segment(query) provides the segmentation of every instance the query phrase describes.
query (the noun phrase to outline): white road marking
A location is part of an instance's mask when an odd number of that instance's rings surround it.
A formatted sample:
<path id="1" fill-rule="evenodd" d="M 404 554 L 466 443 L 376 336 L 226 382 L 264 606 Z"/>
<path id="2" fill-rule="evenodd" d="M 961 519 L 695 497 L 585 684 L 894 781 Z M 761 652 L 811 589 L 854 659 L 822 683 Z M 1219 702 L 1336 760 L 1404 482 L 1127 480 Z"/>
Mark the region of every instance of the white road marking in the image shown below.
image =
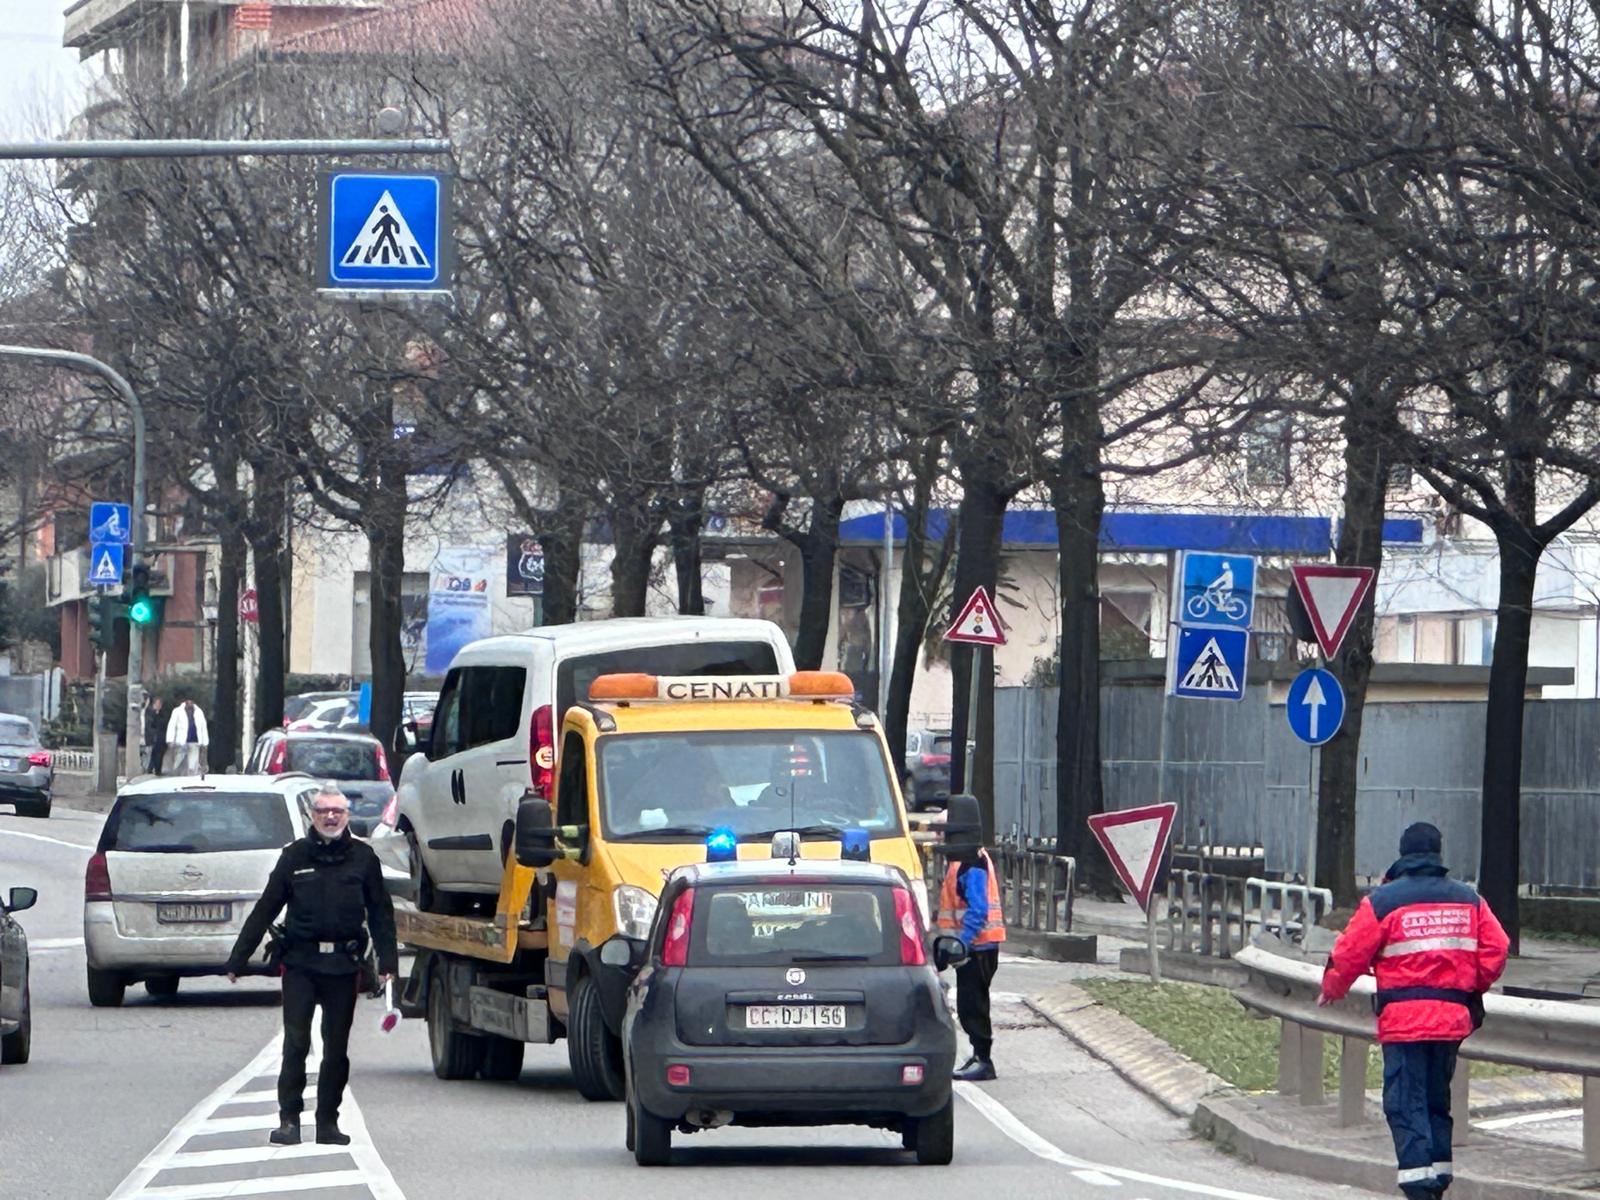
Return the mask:
<path id="1" fill-rule="evenodd" d="M 6 835 L 66 847 L 86 853 L 93 853 L 94 849 L 93 845 L 84 845 L 48 836 L 4 828 L 0 828 L 0 835 Z"/>
<path id="2" fill-rule="evenodd" d="M 62 937 L 64 938 L 30 939 L 29 944 L 30 951 L 47 951 L 78 948 L 83 947 L 85 940 L 81 937 Z"/>
<path id="3" fill-rule="evenodd" d="M 379 1155 L 357 1102 L 348 1089 L 343 1099 L 341 1124 L 352 1140 L 348 1146 L 319 1145 L 309 1140 L 294 1147 L 279 1147 L 271 1144 L 215 1150 L 183 1150 L 192 1139 L 223 1133 L 272 1129 L 277 1127 L 276 1091 L 260 1088 L 261 1078 L 274 1076 L 281 1059 L 282 1035 L 278 1035 L 244 1068 L 194 1106 L 123 1181 L 107 1200 L 204 1200 L 365 1186 L 374 1200 L 406 1200 L 403 1193 Z M 169 1184 L 153 1183 L 163 1172 L 188 1168 L 243 1166 L 346 1156 L 355 1167 L 199 1183 Z M 269 1113 L 232 1117 L 215 1115 L 229 1105 L 273 1101 L 274 1107 Z M 314 1030 L 309 1065 L 316 1062 L 321 1052 L 319 1031 Z M 314 1088 L 315 1070 L 308 1073 L 308 1093 Z"/>
<path id="4" fill-rule="evenodd" d="M 973 1083 L 957 1082 L 954 1086 L 956 1094 L 973 1106 L 1002 1133 L 1034 1155 L 1078 1172 L 1092 1172 L 1120 1181 L 1136 1182 L 1181 1192 L 1224 1200 L 1273 1200 L 1264 1196 L 1095 1163 L 1069 1155 L 1025 1125 L 999 1101 Z"/>
<path id="5" fill-rule="evenodd" d="M 1121 1181 L 1097 1170 L 1079 1170 L 1074 1172 L 1074 1176 L 1082 1182 L 1100 1186 L 1109 1186 L 1114 1187 L 1121 1186 Z"/>
<path id="6" fill-rule="evenodd" d="M 1583 1113 L 1583 1108 L 1567 1108 L 1529 1113 L 1472 1122 L 1472 1127 L 1487 1130 L 1495 1130 L 1537 1123 L 1581 1117 Z"/>

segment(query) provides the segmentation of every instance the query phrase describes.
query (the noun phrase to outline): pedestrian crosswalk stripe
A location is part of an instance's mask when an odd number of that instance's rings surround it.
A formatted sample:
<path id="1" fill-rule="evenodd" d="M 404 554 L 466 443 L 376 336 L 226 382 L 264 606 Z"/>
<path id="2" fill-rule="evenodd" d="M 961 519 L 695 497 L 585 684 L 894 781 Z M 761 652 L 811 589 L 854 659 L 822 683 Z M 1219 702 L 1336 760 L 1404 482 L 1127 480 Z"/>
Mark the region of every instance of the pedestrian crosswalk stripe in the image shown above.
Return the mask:
<path id="1" fill-rule="evenodd" d="M 171 1170 L 190 1168 L 203 1168 L 259 1162 L 275 1162 L 283 1160 L 334 1155 L 349 1155 L 348 1147 L 304 1142 L 297 1146 L 252 1146 L 229 1149 L 180 1152 L 173 1155 L 167 1161 L 164 1169 Z"/>
<path id="2" fill-rule="evenodd" d="M 226 1200 L 231 1197 L 270 1195 L 364 1185 L 368 1181 L 360 1169 L 287 1176 L 280 1176 L 209 1183 L 170 1185 L 146 1188 L 140 1195 L 141 1200 Z"/>

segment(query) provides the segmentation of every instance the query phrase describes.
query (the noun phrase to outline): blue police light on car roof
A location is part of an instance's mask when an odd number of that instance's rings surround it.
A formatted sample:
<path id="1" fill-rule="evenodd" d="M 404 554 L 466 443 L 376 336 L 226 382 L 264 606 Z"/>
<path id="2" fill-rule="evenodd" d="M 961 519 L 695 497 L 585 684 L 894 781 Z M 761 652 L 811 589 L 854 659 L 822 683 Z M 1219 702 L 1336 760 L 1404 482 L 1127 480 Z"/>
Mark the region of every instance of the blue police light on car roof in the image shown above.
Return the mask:
<path id="1" fill-rule="evenodd" d="M 866 829 L 858 829 L 843 830 L 841 840 L 841 858 L 846 861 L 856 861 L 865 862 L 870 861 L 870 835 Z"/>
<path id="2" fill-rule="evenodd" d="M 706 859 L 707 863 L 730 862 L 736 860 L 738 839 L 733 829 L 724 827 L 714 830 L 706 839 Z"/>

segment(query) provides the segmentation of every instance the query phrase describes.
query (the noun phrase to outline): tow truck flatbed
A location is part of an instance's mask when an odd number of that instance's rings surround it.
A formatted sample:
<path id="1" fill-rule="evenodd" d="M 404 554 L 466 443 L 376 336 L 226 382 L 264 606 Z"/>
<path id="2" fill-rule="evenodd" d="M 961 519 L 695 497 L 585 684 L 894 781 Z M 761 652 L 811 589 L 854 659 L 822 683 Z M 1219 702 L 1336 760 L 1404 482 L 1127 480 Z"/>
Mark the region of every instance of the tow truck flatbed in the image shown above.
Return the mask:
<path id="1" fill-rule="evenodd" d="M 526 920 L 529 899 L 536 880 L 536 870 L 520 866 L 509 856 L 494 913 L 486 916 L 460 916 L 421 912 L 408 907 L 395 909 L 397 939 L 404 945 L 442 951 L 502 964 L 510 964 L 521 950 L 547 950 L 548 936 L 545 929 Z"/>

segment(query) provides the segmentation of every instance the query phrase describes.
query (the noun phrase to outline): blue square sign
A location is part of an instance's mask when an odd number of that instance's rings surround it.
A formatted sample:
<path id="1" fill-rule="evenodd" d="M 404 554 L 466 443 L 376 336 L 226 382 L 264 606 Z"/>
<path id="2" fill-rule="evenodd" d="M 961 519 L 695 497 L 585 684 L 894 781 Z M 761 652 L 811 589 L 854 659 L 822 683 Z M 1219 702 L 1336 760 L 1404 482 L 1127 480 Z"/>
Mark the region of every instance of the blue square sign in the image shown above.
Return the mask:
<path id="1" fill-rule="evenodd" d="M 92 502 L 90 512 L 90 538 L 92 542 L 128 544 L 132 541 L 131 513 L 129 505 L 110 502 Z"/>
<path id="2" fill-rule="evenodd" d="M 1252 621 L 1255 574 L 1255 559 L 1249 556 L 1199 552 L 1184 552 L 1180 567 L 1180 601 L 1173 619 L 1185 626 L 1248 629 Z"/>
<path id="3" fill-rule="evenodd" d="M 444 258 L 448 252 L 448 179 L 436 173 L 360 172 L 331 172 L 324 177 L 321 234 L 324 243 L 322 281 L 327 288 L 361 290 L 436 290 L 447 286 Z"/>
<path id="4" fill-rule="evenodd" d="M 1241 701 L 1245 692 L 1250 634 L 1243 630 L 1200 628 L 1178 628 L 1173 664 L 1169 677 L 1169 693 L 1176 697 Z"/>

